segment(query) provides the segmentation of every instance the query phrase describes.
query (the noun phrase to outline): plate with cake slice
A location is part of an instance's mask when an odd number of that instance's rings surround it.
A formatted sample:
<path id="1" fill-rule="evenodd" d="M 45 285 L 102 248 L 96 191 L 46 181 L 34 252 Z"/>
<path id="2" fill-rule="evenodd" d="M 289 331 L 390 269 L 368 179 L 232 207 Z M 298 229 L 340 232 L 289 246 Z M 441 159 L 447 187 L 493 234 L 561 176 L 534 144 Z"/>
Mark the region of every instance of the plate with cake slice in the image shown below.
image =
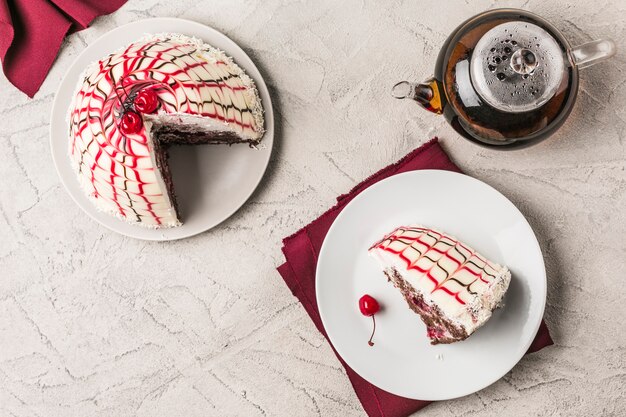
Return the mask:
<path id="1" fill-rule="evenodd" d="M 273 110 L 269 92 L 260 73 L 251 59 L 237 44 L 221 33 L 200 23 L 176 18 L 156 18 L 131 23 L 112 30 L 91 44 L 76 58 L 59 86 L 51 114 L 51 144 L 54 161 L 62 181 L 73 199 L 86 213 L 106 227 L 130 237 L 152 240 L 170 240 L 188 237 L 210 229 L 229 217 L 247 201 L 262 179 L 271 155 L 274 132 Z"/>
<path id="2" fill-rule="evenodd" d="M 453 172 L 436 170 L 419 170 L 395 175 L 369 187 L 347 205 L 329 229 L 318 258 L 316 281 L 317 304 L 325 329 L 335 349 L 351 368 L 368 381 L 386 391 L 404 397 L 423 400 L 444 400 L 468 395 L 488 386 L 509 372 L 527 351 L 539 329 L 546 301 L 546 276 L 542 253 L 533 230 L 520 211 L 501 193 L 477 179 Z"/>

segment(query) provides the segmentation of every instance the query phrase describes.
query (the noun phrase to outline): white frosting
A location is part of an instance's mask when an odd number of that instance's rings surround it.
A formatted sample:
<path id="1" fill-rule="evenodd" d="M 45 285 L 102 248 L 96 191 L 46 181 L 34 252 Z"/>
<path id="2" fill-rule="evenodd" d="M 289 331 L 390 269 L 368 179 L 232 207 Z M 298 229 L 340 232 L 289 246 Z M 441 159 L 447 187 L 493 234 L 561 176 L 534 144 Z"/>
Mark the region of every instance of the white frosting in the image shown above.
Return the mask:
<path id="1" fill-rule="evenodd" d="M 510 282 L 511 276 L 507 268 L 489 261 L 470 247 L 450 236 L 437 231 L 419 226 L 409 226 L 396 229 L 369 250 L 370 255 L 376 259 L 384 270 L 395 269 L 402 277 L 417 293 L 422 295 L 427 305 L 431 306 L 436 305 L 442 313 L 453 323 L 462 326 L 470 335 L 490 318 L 493 309 L 499 306 Z"/>
<path id="2" fill-rule="evenodd" d="M 184 124 L 196 132 L 221 132 L 256 145 L 263 137 L 263 111 L 255 84 L 232 59 L 219 50 L 196 39 L 177 34 L 162 34 L 147 37 L 124 48 L 89 66 L 83 74 L 69 112 L 70 134 L 70 158 L 83 187 L 98 209 L 111 213 L 130 222 L 149 227 L 169 227 L 181 225 L 156 162 L 154 150 L 155 144 L 151 129 L 164 124 L 173 125 Z M 133 101 L 134 94 L 144 89 L 151 90 L 158 96 L 159 108 L 155 114 L 143 115 L 143 128 L 137 133 L 123 135 L 118 126 L 123 112 L 134 110 Z"/>

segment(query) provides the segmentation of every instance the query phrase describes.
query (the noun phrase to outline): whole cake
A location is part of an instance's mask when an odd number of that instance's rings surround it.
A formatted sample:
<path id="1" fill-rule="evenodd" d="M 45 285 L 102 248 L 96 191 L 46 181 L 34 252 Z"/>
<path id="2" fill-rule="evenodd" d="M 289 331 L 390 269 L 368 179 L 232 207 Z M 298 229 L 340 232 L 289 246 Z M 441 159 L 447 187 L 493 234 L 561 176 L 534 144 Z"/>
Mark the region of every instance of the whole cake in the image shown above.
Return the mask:
<path id="1" fill-rule="evenodd" d="M 129 222 L 148 227 L 173 227 L 181 224 L 168 163 L 167 149 L 170 144 L 247 143 L 255 145 L 261 140 L 264 132 L 263 110 L 255 84 L 233 60 L 221 51 L 197 39 L 177 34 L 162 34 L 147 37 L 120 50 L 89 66 L 82 75 L 69 112 L 70 157 L 82 185 L 98 209 L 114 214 Z"/>
<path id="2" fill-rule="evenodd" d="M 420 226 L 397 227 L 369 249 L 370 255 L 377 259 L 387 277 L 402 293 L 410 308 L 419 315 L 427 327 L 427 335 L 433 344 L 450 343 L 466 339 L 490 318 L 493 310 L 500 306 L 504 295 L 510 283 L 511 275 L 507 268 L 489 261 L 470 247 L 454 238 L 436 230 Z"/>

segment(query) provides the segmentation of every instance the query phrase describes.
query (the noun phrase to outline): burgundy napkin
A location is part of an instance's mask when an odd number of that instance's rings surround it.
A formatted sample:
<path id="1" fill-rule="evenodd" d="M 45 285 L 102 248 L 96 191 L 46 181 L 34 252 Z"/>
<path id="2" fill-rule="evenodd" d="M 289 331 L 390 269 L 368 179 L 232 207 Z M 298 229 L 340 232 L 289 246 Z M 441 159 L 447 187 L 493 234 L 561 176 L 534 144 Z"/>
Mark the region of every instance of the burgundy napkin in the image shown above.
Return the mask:
<path id="1" fill-rule="evenodd" d="M 301 302 L 319 331 L 328 339 L 319 315 L 315 293 L 315 274 L 318 254 L 327 231 L 339 213 L 354 197 L 374 183 L 395 174 L 418 169 L 437 169 L 461 172 L 459 168 L 451 162 L 438 143 L 437 137 L 407 155 L 399 161 L 379 171 L 355 187 L 347 194 L 340 196 L 336 205 L 311 223 L 291 236 L 284 239 L 282 249 L 286 259 L 285 263 L 278 267 L 279 272 L 292 292 Z M 344 367 L 363 408 L 370 417 L 404 417 L 428 405 L 428 401 L 411 400 L 388 393 L 367 382 L 352 370 L 335 351 L 338 358 Z M 553 343 L 545 323 L 542 322 L 539 331 L 527 353 L 534 352 Z"/>
<path id="2" fill-rule="evenodd" d="M 32 98 L 43 82 L 58 52 L 64 37 L 71 31 L 84 29 L 98 16 L 111 13 L 123 5 L 126 0 L 0 0 L 0 57 L 5 75 L 12 84 Z"/>

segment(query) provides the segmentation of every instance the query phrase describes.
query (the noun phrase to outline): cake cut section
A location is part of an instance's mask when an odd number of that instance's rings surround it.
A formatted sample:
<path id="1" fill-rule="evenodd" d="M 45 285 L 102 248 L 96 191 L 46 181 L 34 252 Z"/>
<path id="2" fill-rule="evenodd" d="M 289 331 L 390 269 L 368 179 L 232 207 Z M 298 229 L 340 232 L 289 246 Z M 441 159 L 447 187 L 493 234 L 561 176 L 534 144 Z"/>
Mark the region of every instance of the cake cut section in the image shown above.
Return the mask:
<path id="1" fill-rule="evenodd" d="M 405 227 L 398 227 L 369 248 L 369 254 L 378 261 L 388 279 L 399 289 L 411 309 L 420 316 L 427 328 L 427 335 L 432 344 L 446 344 L 466 339 L 489 320 L 494 310 L 502 305 L 502 300 L 509 286 L 511 275 L 506 267 L 489 261 L 469 246 L 442 232 L 422 226 L 414 225 Z"/>
<path id="2" fill-rule="evenodd" d="M 160 34 L 147 36 L 89 66 L 82 75 L 69 112 L 69 155 L 81 184 L 98 209 L 115 215 L 131 223 L 154 228 L 177 226 L 181 224 L 168 163 L 168 147 L 173 144 L 223 144 L 246 143 L 256 146 L 264 135 L 263 109 L 255 83 L 234 61 L 223 52 L 197 39 L 178 34 Z"/>

